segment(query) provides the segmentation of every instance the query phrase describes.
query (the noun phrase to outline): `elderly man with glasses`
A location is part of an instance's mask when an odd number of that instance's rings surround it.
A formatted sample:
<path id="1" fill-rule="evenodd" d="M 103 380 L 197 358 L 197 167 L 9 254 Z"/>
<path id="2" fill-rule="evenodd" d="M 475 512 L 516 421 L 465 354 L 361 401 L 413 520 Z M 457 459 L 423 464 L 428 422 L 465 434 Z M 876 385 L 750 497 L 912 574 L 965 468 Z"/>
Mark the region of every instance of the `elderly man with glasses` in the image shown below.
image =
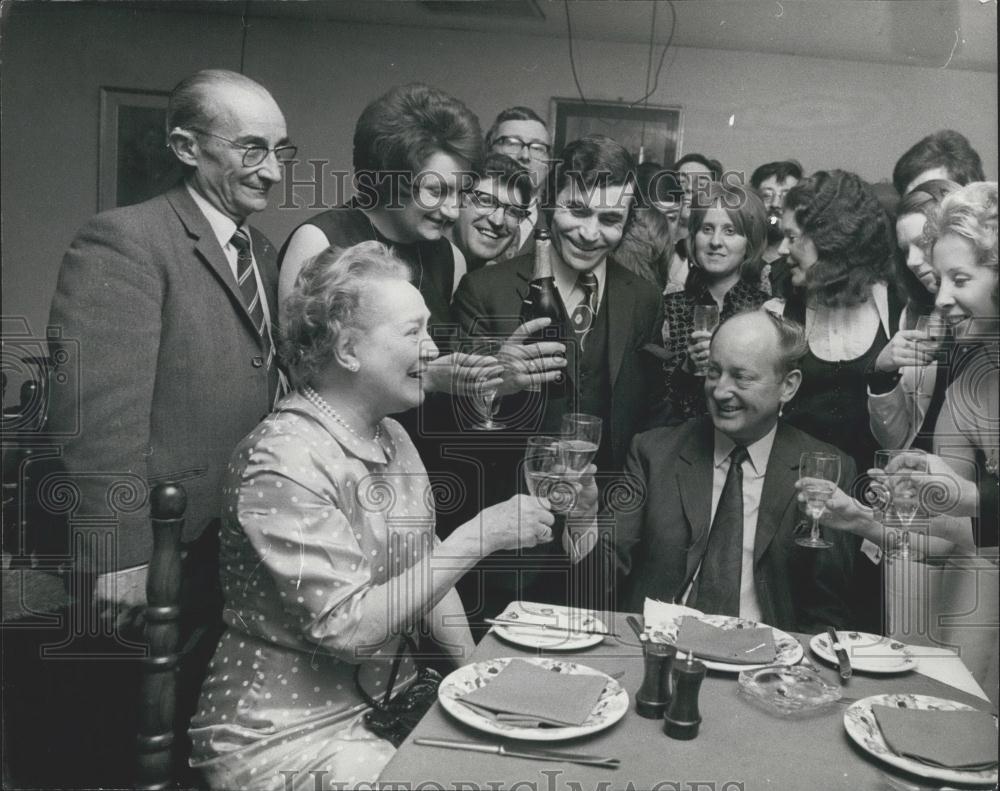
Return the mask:
<path id="1" fill-rule="evenodd" d="M 205 69 L 182 80 L 169 95 L 165 142 L 183 169 L 183 179 L 164 193 L 142 203 L 102 213 L 83 225 L 63 259 L 49 322 L 62 337 L 53 341 L 52 358 L 58 362 L 76 346 L 79 364 L 60 366 L 66 381 L 52 393 L 49 422 L 55 435 L 64 437 L 58 477 L 78 493 L 67 534 L 66 583 L 76 603 L 63 623 L 62 640 L 87 655 L 60 676 L 78 674 L 56 719 L 66 723 L 79 710 L 90 718 L 65 727 L 75 743 L 57 752 L 70 773 L 39 785 L 130 786 L 131 774 L 122 745 L 134 741 L 136 705 L 128 663 L 109 661 L 135 648 L 137 618 L 145 603 L 145 577 L 152 546 L 147 493 L 157 481 L 179 481 L 187 491 L 185 578 L 182 595 L 208 621 L 222 609 L 217 580 L 217 531 L 223 474 L 235 445 L 270 411 L 281 387 L 275 347 L 277 269 L 275 248 L 246 221 L 267 207 L 270 189 L 281 182 L 284 163 L 295 156 L 281 109 L 263 86 L 239 73 Z M 84 646 L 74 635 L 102 635 Z M 38 768 L 58 774 L 60 767 L 49 761 Z"/>
<path id="2" fill-rule="evenodd" d="M 505 257 L 509 258 L 533 251 L 533 231 L 540 221 L 544 228 L 545 218 L 539 213 L 539 204 L 543 200 L 552 156 L 549 130 L 539 115 L 529 108 L 515 105 L 500 112 L 486 135 L 486 147 L 488 151 L 508 156 L 514 159 L 531 173 L 532 193 L 528 217 L 519 223 L 518 240 L 507 249 Z"/>

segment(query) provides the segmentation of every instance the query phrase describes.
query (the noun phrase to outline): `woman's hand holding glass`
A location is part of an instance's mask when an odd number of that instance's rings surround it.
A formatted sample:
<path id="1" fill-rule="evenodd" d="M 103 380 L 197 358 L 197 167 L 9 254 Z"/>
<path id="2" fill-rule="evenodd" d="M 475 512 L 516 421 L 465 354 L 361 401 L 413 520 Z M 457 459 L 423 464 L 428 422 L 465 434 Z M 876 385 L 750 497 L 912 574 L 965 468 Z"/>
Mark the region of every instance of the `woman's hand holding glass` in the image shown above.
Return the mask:
<path id="1" fill-rule="evenodd" d="M 533 547 L 539 544 L 550 542 L 553 538 L 551 528 L 555 520 L 548 501 L 543 498 L 521 494 L 484 509 L 480 514 L 482 533 L 486 550 L 484 555 L 499 551 L 507 551 Z"/>
<path id="2" fill-rule="evenodd" d="M 867 471 L 873 480 L 873 486 L 881 487 L 885 500 L 891 498 L 894 476 L 902 478 L 919 507 L 931 514 L 945 515 L 955 517 L 976 516 L 979 497 L 975 482 L 962 476 L 942 457 L 916 450 L 896 451 L 880 465 L 877 458 L 876 468 Z M 913 457 L 919 457 L 919 462 L 924 465 L 919 475 L 915 475 Z"/>
<path id="3" fill-rule="evenodd" d="M 710 344 L 712 336 L 720 321 L 720 312 L 717 305 L 695 305 L 693 312 L 693 330 L 689 338 L 687 353 L 689 372 L 701 376 L 705 375 L 709 358 Z"/>
<path id="4" fill-rule="evenodd" d="M 927 455 L 924 451 L 915 449 L 892 449 L 876 451 L 871 487 L 873 501 L 886 516 L 893 513 L 897 524 L 903 528 L 899 535 L 899 546 L 888 554 L 893 557 L 907 558 L 911 557 L 910 530 L 914 520 L 921 510 L 921 479 L 928 471 Z"/>

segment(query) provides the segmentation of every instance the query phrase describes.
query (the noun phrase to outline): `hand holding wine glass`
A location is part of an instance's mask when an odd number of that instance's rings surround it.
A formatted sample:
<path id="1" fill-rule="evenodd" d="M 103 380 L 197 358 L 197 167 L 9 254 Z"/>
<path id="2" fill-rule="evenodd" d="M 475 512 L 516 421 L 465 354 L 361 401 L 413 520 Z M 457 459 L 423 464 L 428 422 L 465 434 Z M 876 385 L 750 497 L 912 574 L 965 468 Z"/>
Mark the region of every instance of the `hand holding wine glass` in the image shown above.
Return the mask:
<path id="1" fill-rule="evenodd" d="M 910 527 L 921 509 L 921 478 L 928 472 L 928 462 L 926 452 L 917 449 L 892 450 L 878 450 L 875 455 L 875 469 L 884 473 L 875 477 L 876 485 L 881 486 L 886 505 L 885 512 L 894 515 L 898 524 L 902 526 L 897 547 L 887 554 L 891 557 L 907 559 L 913 555 L 910 540 Z"/>
<path id="2" fill-rule="evenodd" d="M 570 511 L 575 504 L 578 489 L 572 482 L 566 479 L 566 466 L 561 438 L 554 436 L 534 436 L 528 438 L 523 464 L 526 485 L 530 494 L 535 497 L 547 499 L 553 511 L 560 512 Z"/>
<path id="3" fill-rule="evenodd" d="M 832 544 L 821 537 L 819 522 L 825 511 L 827 502 L 836 490 L 840 475 L 840 457 L 835 454 L 823 452 L 806 452 L 801 455 L 799 472 L 800 490 L 805 499 L 805 510 L 812 520 L 809 537 L 796 538 L 796 543 L 805 547 L 820 549 L 830 548 Z"/>
<path id="4" fill-rule="evenodd" d="M 720 311 L 718 305 L 694 305 L 692 320 L 692 333 L 689 340 L 688 351 L 688 357 L 697 375 L 704 376 L 707 365 L 711 338 L 720 321 Z"/>

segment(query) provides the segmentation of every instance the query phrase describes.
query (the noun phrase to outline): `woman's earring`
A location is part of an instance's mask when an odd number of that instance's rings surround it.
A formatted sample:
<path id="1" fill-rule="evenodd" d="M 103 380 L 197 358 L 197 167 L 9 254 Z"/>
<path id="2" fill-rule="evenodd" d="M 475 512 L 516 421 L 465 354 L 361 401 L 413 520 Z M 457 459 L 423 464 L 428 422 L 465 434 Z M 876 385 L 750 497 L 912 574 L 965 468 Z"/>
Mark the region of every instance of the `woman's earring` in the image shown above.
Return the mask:
<path id="1" fill-rule="evenodd" d="M 782 417 L 783 413 L 784 402 L 779 402 L 779 403 L 778 417 Z"/>
<path id="2" fill-rule="evenodd" d="M 348 365 L 348 369 L 352 372 L 357 372 L 360 366 L 357 361 L 353 361 Z"/>

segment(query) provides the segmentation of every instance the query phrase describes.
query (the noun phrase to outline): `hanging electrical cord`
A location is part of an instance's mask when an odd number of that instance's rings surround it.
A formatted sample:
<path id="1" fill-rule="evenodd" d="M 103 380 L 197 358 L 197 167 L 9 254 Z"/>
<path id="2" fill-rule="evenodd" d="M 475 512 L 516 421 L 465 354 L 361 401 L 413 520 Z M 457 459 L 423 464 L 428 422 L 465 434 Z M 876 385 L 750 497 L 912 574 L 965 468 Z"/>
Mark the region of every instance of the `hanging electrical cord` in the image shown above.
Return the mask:
<path id="1" fill-rule="evenodd" d="M 656 92 L 661 71 L 664 63 L 665 57 L 671 45 L 675 35 L 677 18 L 675 5 L 673 0 L 667 0 L 671 13 L 671 22 L 670 31 L 665 45 L 660 57 L 657 67 L 652 88 L 647 91 L 644 95 L 630 104 L 629 110 L 637 104 L 646 100 Z"/>
<path id="2" fill-rule="evenodd" d="M 673 0 L 667 0 L 671 13 L 671 25 L 668 37 L 657 66 L 652 88 L 649 88 L 647 75 L 647 90 L 643 96 L 628 104 L 627 109 L 632 109 L 636 105 L 645 101 L 656 92 L 665 57 L 672 43 L 676 30 L 676 10 Z M 573 34 L 571 18 L 569 10 L 569 0 L 564 0 L 564 9 L 567 25 L 567 30 L 570 64 L 575 85 L 581 101 L 584 105 L 589 104 L 582 89 L 576 67 L 573 42 Z M 658 0 L 654 0 L 654 22 L 655 20 L 655 7 Z M 651 29 L 651 41 L 654 33 Z"/>
<path id="3" fill-rule="evenodd" d="M 247 20 L 249 13 L 250 0 L 246 0 L 241 18 L 242 32 L 240 52 L 240 58 L 239 73 L 244 75 L 246 49 L 249 26 Z"/>
<path id="4" fill-rule="evenodd" d="M 573 46 L 573 38 L 572 25 L 569 10 L 569 0 L 564 0 L 564 7 L 567 25 L 568 42 L 570 63 L 574 82 L 581 100 L 584 105 L 588 104 L 587 100 L 582 90 L 576 69 Z"/>
<path id="5" fill-rule="evenodd" d="M 645 86 L 646 93 L 643 105 L 644 111 L 648 106 L 648 97 L 650 94 L 650 82 L 654 49 L 655 31 L 657 4 L 655 1 L 652 5 L 652 15 L 648 50 L 647 67 Z M 642 122 L 640 134 L 639 164 L 643 163 L 645 159 L 645 148 L 646 114 L 644 113 L 642 118 Z"/>

